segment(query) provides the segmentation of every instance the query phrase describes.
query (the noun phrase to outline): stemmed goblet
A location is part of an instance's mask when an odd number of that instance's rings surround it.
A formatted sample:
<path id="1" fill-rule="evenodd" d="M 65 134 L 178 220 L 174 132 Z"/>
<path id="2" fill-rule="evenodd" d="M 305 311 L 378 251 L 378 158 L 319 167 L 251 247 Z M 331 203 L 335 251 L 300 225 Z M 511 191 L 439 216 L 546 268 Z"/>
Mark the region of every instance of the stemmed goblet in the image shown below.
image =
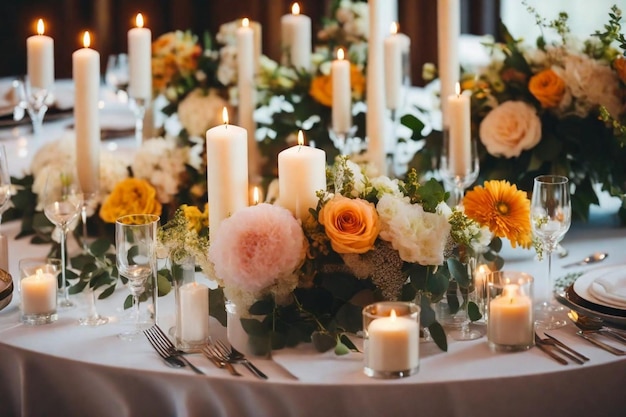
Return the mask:
<path id="1" fill-rule="evenodd" d="M 440 159 L 440 175 L 447 189 L 452 190 L 453 205 L 460 206 L 462 201 L 465 189 L 471 185 L 478 177 L 480 167 L 478 154 L 475 140 L 469 140 L 469 148 L 464 152 L 460 152 L 459 145 L 450 140 L 449 136 L 444 133 L 443 146 Z"/>
<path id="2" fill-rule="evenodd" d="M 128 58 L 127 54 L 122 53 L 117 55 L 113 54 L 108 57 L 105 75 L 105 83 L 112 88 L 115 92 L 119 101 L 124 103 L 128 102 L 128 96 L 127 89 L 129 81 L 129 77 Z"/>
<path id="3" fill-rule="evenodd" d="M 49 107 L 54 101 L 54 97 L 50 88 L 38 88 L 31 85 L 27 76 L 22 80 L 15 80 L 13 83 L 14 90 L 17 92 L 18 102 L 14 110 L 14 117 L 15 121 L 23 119 L 25 110 L 31 119 L 34 137 L 39 137 L 41 132 L 44 117 Z"/>
<path id="4" fill-rule="evenodd" d="M 535 177 L 531 202 L 531 226 L 534 237 L 540 241 L 548 259 L 548 295 L 542 302 L 539 307 L 543 317 L 535 321 L 538 327 L 549 330 L 565 326 L 566 321 L 555 316 L 556 312 L 560 310 L 554 300 L 553 289 L 553 280 L 551 274 L 551 263 L 552 253 L 556 248 L 559 241 L 569 229 L 571 222 L 571 207 L 569 181 L 567 177 L 556 175 L 544 175 Z"/>
<path id="5" fill-rule="evenodd" d="M 71 223 L 77 219 L 81 209 L 83 199 L 81 190 L 74 171 L 70 169 L 61 169 L 59 170 L 53 170 L 48 176 L 42 197 L 45 215 L 61 232 L 61 277 L 62 281 L 61 286 L 63 297 L 59 304 L 62 307 L 69 308 L 75 305 L 69 298 L 69 290 L 66 281 L 66 248 L 67 234 L 70 228 Z"/>
<path id="6" fill-rule="evenodd" d="M 156 257 L 157 227 L 159 220 L 159 216 L 147 214 L 136 214 L 120 217 L 116 222 L 116 262 L 119 273 L 128 279 L 128 286 L 133 299 L 133 304 L 135 324 L 134 329 L 123 332 L 118 336 L 124 340 L 132 340 L 141 333 L 140 298 L 146 291 L 147 287 L 154 287 L 154 282 L 147 280 L 153 277 L 156 271 Z"/>

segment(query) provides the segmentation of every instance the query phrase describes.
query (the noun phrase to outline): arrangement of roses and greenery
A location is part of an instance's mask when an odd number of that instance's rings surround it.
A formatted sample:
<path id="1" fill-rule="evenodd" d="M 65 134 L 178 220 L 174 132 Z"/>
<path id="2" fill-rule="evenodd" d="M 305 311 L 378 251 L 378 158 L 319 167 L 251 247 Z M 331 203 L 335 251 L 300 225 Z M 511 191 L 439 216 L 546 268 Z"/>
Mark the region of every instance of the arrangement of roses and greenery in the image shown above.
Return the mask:
<path id="1" fill-rule="evenodd" d="M 422 322 L 442 349 L 447 349 L 445 332 L 436 319 L 430 304 L 445 297 L 451 277 L 469 292 L 471 285 L 465 265 L 470 257 L 479 254 L 496 263 L 501 237 L 506 237 L 515 245 L 530 247 L 529 202 L 525 193 L 505 181 L 492 181 L 469 192 L 464 202 L 466 210 L 452 209 L 445 203 L 448 194 L 435 179 L 420 185 L 416 171 L 410 172 L 404 181 L 381 176 L 369 178 L 358 165 L 344 158 L 340 158 L 328 175 L 328 190 L 320 190 L 318 207 L 299 223 L 286 209 L 268 204 L 252 206 L 236 212 L 222 223 L 209 250 L 209 259 L 213 266 L 212 277 L 223 287 L 226 298 L 243 311 L 241 322 L 257 349 L 270 348 L 275 349 L 312 341 L 320 352 L 334 348 L 338 354 L 355 347 L 345 334 L 361 331 L 361 310 L 365 305 L 378 300 L 414 300 L 421 294 Z M 262 321 L 252 316 L 266 316 Z"/>

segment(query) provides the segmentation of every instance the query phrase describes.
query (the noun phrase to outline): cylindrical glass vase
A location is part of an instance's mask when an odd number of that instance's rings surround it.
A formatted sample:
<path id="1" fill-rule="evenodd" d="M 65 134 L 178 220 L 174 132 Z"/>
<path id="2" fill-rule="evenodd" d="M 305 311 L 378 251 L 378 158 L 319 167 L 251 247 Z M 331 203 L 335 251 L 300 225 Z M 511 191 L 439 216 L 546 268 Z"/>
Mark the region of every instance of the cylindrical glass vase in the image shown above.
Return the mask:
<path id="1" fill-rule="evenodd" d="M 208 342 L 209 336 L 209 289 L 206 285 L 196 282 L 195 275 L 195 262 L 193 258 L 186 258 L 182 263 L 171 262 L 171 271 L 174 288 L 176 309 L 175 314 L 176 321 L 175 338 L 177 349 L 188 352 L 198 350 Z"/>

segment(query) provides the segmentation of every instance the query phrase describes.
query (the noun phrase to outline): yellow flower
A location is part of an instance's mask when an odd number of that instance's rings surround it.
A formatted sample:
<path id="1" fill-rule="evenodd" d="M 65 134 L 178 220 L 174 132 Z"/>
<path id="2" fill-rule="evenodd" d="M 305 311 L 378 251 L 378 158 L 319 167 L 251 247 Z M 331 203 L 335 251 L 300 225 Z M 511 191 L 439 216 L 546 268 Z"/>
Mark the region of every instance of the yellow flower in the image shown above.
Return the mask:
<path id="1" fill-rule="evenodd" d="M 310 84 L 309 93 L 316 101 L 325 106 L 332 107 L 332 79 L 330 75 L 318 75 L 312 79 Z"/>
<path id="2" fill-rule="evenodd" d="M 331 242 L 332 249 L 338 253 L 353 253 L 362 254 L 372 249 L 381 227 L 378 215 L 374 205 L 362 199 L 351 199 L 337 194 L 333 199 L 327 202 L 322 208 L 319 214 L 319 223 L 325 227 L 325 231 Z"/>
<path id="3" fill-rule="evenodd" d="M 181 207 L 188 222 L 189 230 L 194 230 L 199 234 L 203 228 L 208 226 L 208 203 L 205 207 L 204 212 L 200 212 L 199 208 L 195 206 L 183 205 Z"/>
<path id="4" fill-rule="evenodd" d="M 512 247 L 519 245 L 526 248 L 530 247 L 532 240 L 530 222 L 530 204 L 525 191 L 518 190 L 516 185 L 511 185 L 508 181 L 500 180 L 493 180 L 484 182 L 484 187 L 478 186 L 467 192 L 463 200 L 465 214 L 470 218 L 487 227 L 498 237 L 506 237 L 511 243 Z"/>
<path id="5" fill-rule="evenodd" d="M 161 205 L 156 198 L 156 191 L 154 187 L 144 179 L 128 178 L 117 183 L 111 193 L 104 202 L 101 207 L 99 214 L 102 220 L 108 223 L 115 223 L 118 218 L 125 215 L 134 214 L 151 214 L 160 215 L 162 210 Z"/>
<path id="6" fill-rule="evenodd" d="M 541 104 L 543 108 L 550 108 L 557 107 L 561 101 L 565 93 L 565 82 L 551 69 L 546 69 L 533 76 L 529 81 L 528 88 L 531 93 Z"/>

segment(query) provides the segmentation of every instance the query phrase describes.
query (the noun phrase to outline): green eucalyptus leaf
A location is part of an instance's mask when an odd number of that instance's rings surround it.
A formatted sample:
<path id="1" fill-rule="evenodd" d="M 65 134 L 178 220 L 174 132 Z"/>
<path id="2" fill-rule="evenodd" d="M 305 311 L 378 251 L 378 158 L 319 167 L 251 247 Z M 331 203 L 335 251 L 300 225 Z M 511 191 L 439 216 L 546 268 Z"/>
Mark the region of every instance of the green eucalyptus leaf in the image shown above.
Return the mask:
<path id="1" fill-rule="evenodd" d="M 474 302 L 469 300 L 468 305 L 468 313 L 469 319 L 473 322 L 481 319 L 482 318 L 482 314 L 480 312 L 478 305 Z"/>
<path id="2" fill-rule="evenodd" d="M 436 322 L 436 314 L 431 305 L 429 298 L 422 294 L 420 301 L 420 308 L 421 306 L 420 315 L 420 322 L 423 327 L 429 327 L 431 324 Z"/>
<path id="3" fill-rule="evenodd" d="M 69 269 L 66 269 L 66 280 L 71 280 L 80 278 L 79 277 L 79 275 L 73 271 Z"/>
<path id="4" fill-rule="evenodd" d="M 467 269 L 467 267 L 457 259 L 452 257 L 447 259 L 447 264 L 452 278 L 458 283 L 461 288 L 468 288 L 470 284 L 470 281 Z"/>
<path id="5" fill-rule="evenodd" d="M 443 351 L 447 351 L 448 347 L 446 334 L 441 324 L 435 321 L 435 322 L 429 325 L 428 328 L 431 336 L 436 345 Z"/>
<path id="6" fill-rule="evenodd" d="M 240 318 L 241 323 L 243 328 L 248 335 L 261 336 L 268 336 L 270 331 L 269 327 L 264 325 L 263 322 L 253 318 Z"/>
<path id="7" fill-rule="evenodd" d="M 225 303 L 225 299 L 222 288 L 218 287 L 218 288 L 209 290 L 209 315 L 217 319 L 220 324 L 225 328 L 227 324 L 227 319 Z"/>
<path id="8" fill-rule="evenodd" d="M 360 351 L 357 347 L 346 334 L 342 334 L 339 336 L 339 340 L 349 349 L 353 351 L 360 352 Z"/>
<path id="9" fill-rule="evenodd" d="M 84 281 L 80 281 L 73 285 L 68 288 L 68 293 L 72 295 L 77 294 L 83 291 L 87 284 L 88 283 Z"/>
<path id="10" fill-rule="evenodd" d="M 157 282 L 158 296 L 160 297 L 166 295 L 171 291 L 172 287 L 171 283 L 170 282 L 167 278 L 157 274 Z"/>
<path id="11" fill-rule="evenodd" d="M 128 295 L 125 300 L 123 305 L 124 309 L 127 309 L 132 308 L 133 304 L 133 297 L 132 295 Z"/>
<path id="12" fill-rule="evenodd" d="M 115 290 L 115 285 L 111 285 L 111 286 L 103 291 L 102 292 L 98 297 L 98 299 L 104 299 L 110 296 Z"/>
<path id="13" fill-rule="evenodd" d="M 112 247 L 112 243 L 108 239 L 104 238 L 97 239 L 89 245 L 89 251 L 96 257 L 101 257 L 105 255 Z"/>
<path id="14" fill-rule="evenodd" d="M 326 331 L 316 331 L 311 335 L 312 342 L 316 350 L 321 353 L 325 352 L 335 347 L 337 343 L 336 339 L 333 335 Z"/>
<path id="15" fill-rule="evenodd" d="M 272 299 L 266 298 L 268 299 L 257 300 L 249 309 L 249 313 L 253 315 L 267 315 L 272 313 L 275 304 Z"/>
<path id="16" fill-rule="evenodd" d="M 248 342 L 248 347 L 251 353 L 256 356 L 264 356 L 268 355 L 271 349 L 271 344 L 270 335 L 271 334 L 267 333 L 263 335 L 249 335 Z"/>

